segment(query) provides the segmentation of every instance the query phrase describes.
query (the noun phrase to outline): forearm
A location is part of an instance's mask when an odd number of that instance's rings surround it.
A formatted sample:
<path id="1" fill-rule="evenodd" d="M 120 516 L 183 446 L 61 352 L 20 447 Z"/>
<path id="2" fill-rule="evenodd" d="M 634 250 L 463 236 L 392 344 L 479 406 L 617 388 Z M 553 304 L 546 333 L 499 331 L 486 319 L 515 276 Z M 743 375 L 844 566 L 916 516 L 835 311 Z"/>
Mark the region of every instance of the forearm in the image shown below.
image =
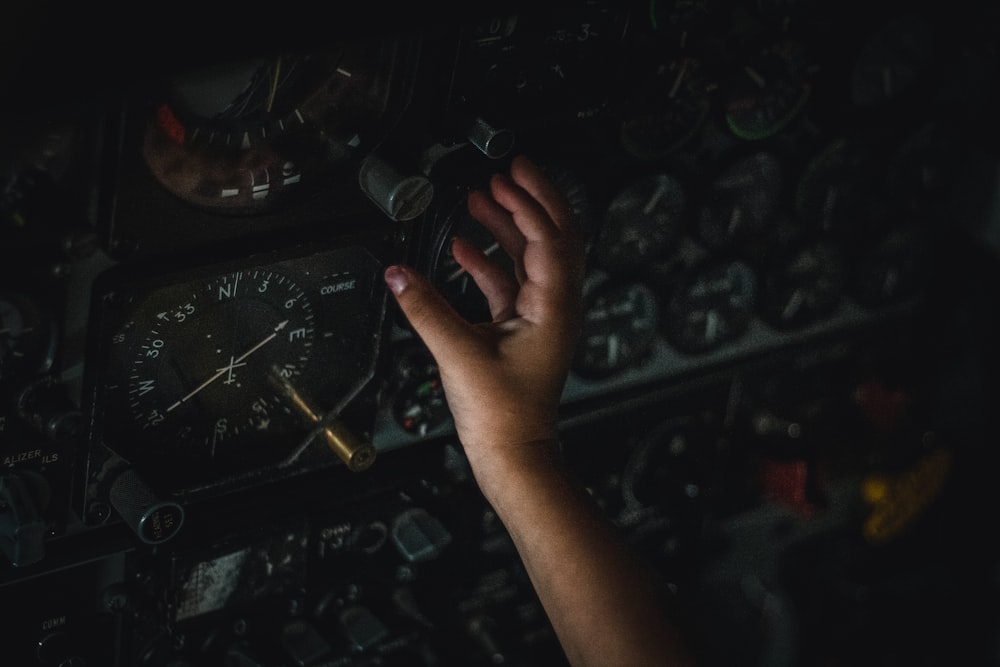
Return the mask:
<path id="1" fill-rule="evenodd" d="M 579 489 L 540 442 L 538 451 L 473 465 L 481 488 L 508 530 L 566 654 L 574 666 L 595 666 L 690 665 L 676 632 L 647 581 L 610 525 L 583 490 Z"/>

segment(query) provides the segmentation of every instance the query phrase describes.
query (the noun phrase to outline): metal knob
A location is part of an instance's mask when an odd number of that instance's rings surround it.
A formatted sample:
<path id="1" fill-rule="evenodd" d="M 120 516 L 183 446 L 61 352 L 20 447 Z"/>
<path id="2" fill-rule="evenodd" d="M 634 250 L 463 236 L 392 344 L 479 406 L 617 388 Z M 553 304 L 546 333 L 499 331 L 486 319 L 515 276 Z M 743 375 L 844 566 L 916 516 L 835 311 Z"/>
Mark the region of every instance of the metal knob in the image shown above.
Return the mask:
<path id="1" fill-rule="evenodd" d="M 509 154 L 514 144 L 514 133 L 508 129 L 495 127 L 482 117 L 476 116 L 465 121 L 465 133 L 470 142 L 486 156 L 493 159 L 500 159 Z"/>
<path id="2" fill-rule="evenodd" d="M 145 544 L 159 544 L 167 541 L 176 535 L 184 521 L 184 508 L 176 502 L 161 499 L 131 468 L 121 473 L 112 483 L 109 496 L 110 503 L 117 511 L 122 519 Z"/>
<path id="3" fill-rule="evenodd" d="M 427 177 L 419 174 L 405 174 L 385 160 L 373 154 L 364 160 L 359 169 L 359 187 L 387 216 L 396 221 L 406 221 L 418 217 L 427 209 L 433 197 L 433 185 Z"/>

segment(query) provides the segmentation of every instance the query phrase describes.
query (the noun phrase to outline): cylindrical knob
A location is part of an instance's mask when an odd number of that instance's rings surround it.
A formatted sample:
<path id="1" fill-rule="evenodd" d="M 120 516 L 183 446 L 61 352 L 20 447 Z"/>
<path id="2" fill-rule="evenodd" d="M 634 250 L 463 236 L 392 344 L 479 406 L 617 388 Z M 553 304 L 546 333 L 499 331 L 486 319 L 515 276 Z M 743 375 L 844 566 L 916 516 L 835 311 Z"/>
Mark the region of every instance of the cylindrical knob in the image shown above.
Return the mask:
<path id="1" fill-rule="evenodd" d="M 341 420 L 329 420 L 323 429 L 324 440 L 329 448 L 347 465 L 349 469 L 355 472 L 363 471 L 372 465 L 376 456 L 376 450 L 373 444 L 356 436 Z"/>
<path id="2" fill-rule="evenodd" d="M 387 216 L 396 221 L 406 221 L 415 218 L 423 213 L 429 205 L 433 197 L 433 186 L 429 179 L 420 174 L 406 175 L 380 157 L 372 155 L 364 160 L 359 170 L 359 184 L 361 189 Z"/>
<path id="3" fill-rule="evenodd" d="M 168 541 L 177 533 L 183 523 L 184 515 L 183 507 L 176 502 L 161 500 L 131 468 L 121 473 L 112 484 L 109 496 L 110 503 L 116 509 L 123 520 L 144 543 L 151 544 L 158 544 Z"/>
<path id="4" fill-rule="evenodd" d="M 465 133 L 471 143 L 489 158 L 498 159 L 505 157 L 511 150 L 514 144 L 514 134 L 510 129 L 496 128 L 483 118 L 476 116 L 466 121 Z"/>

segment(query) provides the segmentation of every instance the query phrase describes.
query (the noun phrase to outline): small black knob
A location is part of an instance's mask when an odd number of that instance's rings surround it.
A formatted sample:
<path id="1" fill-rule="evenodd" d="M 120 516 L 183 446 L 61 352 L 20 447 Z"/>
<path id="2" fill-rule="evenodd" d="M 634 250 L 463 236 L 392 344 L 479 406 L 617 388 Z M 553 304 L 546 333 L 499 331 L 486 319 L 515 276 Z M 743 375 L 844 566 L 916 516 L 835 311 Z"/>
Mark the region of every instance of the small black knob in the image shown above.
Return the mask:
<path id="1" fill-rule="evenodd" d="M 110 503 L 117 511 L 123 520 L 145 544 L 158 544 L 168 541 L 179 531 L 184 519 L 184 508 L 176 502 L 163 500 L 153 492 L 150 488 L 131 468 L 121 473 L 112 483 L 109 496 Z"/>

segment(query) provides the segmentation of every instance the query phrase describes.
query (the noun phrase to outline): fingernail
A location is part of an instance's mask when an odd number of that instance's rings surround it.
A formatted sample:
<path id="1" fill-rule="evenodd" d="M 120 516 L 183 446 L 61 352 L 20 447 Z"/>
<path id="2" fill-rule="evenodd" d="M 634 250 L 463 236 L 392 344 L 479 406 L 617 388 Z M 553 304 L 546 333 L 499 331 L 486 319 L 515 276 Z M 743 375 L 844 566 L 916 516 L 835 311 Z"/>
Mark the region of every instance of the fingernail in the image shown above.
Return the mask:
<path id="1" fill-rule="evenodd" d="M 395 295 L 399 295 L 407 286 L 408 280 L 405 270 L 395 264 L 387 268 L 384 273 L 384 279 L 389 288 Z"/>

